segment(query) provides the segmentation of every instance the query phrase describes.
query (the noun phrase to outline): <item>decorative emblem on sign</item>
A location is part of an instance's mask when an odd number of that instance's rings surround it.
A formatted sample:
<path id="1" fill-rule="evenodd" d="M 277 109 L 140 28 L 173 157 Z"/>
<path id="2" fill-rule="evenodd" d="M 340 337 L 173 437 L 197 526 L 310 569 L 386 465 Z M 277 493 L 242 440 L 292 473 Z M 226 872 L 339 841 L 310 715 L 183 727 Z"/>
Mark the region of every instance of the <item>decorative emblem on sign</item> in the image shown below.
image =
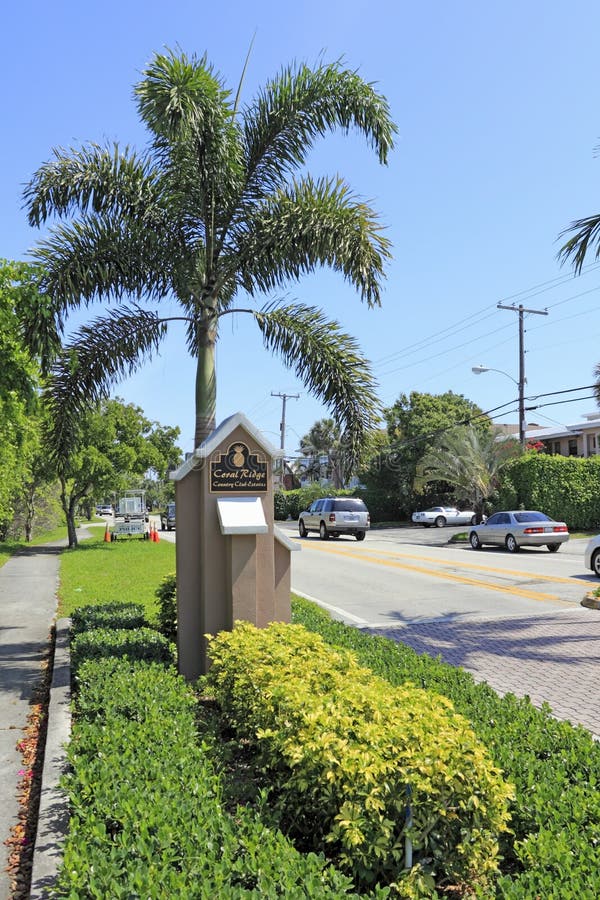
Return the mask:
<path id="1" fill-rule="evenodd" d="M 210 463 L 210 492 L 267 492 L 267 460 L 256 453 L 251 453 L 247 445 L 241 442 L 237 442 L 229 446 L 227 453 L 218 454 Z"/>

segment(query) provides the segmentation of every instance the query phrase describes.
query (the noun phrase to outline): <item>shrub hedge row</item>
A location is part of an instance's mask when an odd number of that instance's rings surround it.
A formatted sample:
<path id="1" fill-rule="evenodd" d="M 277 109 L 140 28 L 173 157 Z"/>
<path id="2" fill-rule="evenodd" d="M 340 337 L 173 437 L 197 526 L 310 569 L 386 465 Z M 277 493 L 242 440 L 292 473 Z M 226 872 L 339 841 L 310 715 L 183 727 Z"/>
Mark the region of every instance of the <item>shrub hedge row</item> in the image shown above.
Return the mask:
<path id="1" fill-rule="evenodd" d="M 600 530 L 600 457 L 596 456 L 584 459 L 534 453 L 529 453 L 509 463 L 504 471 L 498 498 L 498 509 L 540 509 L 553 518 L 567 523 L 571 530 Z"/>
<path id="2" fill-rule="evenodd" d="M 361 887 L 400 882 L 405 876 L 405 840 L 412 840 L 412 877 L 430 876 L 430 889 L 436 885 L 483 889 L 497 872 L 498 836 L 506 828 L 507 802 L 511 790 L 466 721 L 445 697 L 407 684 L 393 688 L 367 668 L 359 666 L 353 653 L 327 645 L 322 638 L 298 625 L 272 624 L 264 629 L 239 621 L 232 632 L 222 632 L 210 640 L 211 668 L 206 680 L 236 738 L 258 749 L 258 765 L 270 784 L 269 805 L 279 811 L 287 833 L 314 849 L 324 847 Z"/>
<path id="3" fill-rule="evenodd" d="M 600 869 L 598 862 L 600 840 L 600 746 L 587 730 L 553 718 L 549 707 L 535 708 L 527 698 L 520 699 L 511 694 L 500 697 L 485 683 L 477 683 L 470 674 L 426 655 L 419 655 L 410 648 L 335 621 L 313 604 L 295 597 L 293 604 L 293 620 L 320 634 L 329 644 L 353 650 L 361 663 L 395 686 L 410 682 L 438 692 L 451 699 L 457 711 L 464 715 L 515 789 L 515 797 L 510 807 L 512 832 L 501 837 L 502 875 L 496 885 L 496 896 L 502 898 L 558 900 L 593 900 L 600 896 Z"/>
<path id="4" fill-rule="evenodd" d="M 240 807 L 231 816 L 221 804 L 221 781 L 211 766 L 210 753 L 198 738 L 195 696 L 171 667 L 155 660 L 156 643 L 145 628 L 141 632 L 103 629 L 80 633 L 74 640 L 75 714 L 69 757 L 72 770 L 66 781 L 71 805 L 71 820 L 55 896 L 73 898 L 153 898 L 177 897 L 207 900 L 237 898 L 356 898 L 350 879 L 327 863 L 322 854 L 300 854 L 279 831 L 266 828 L 255 813 Z M 151 662 L 141 659 L 144 640 Z M 384 899 L 388 892 L 381 890 L 368 895 Z"/>

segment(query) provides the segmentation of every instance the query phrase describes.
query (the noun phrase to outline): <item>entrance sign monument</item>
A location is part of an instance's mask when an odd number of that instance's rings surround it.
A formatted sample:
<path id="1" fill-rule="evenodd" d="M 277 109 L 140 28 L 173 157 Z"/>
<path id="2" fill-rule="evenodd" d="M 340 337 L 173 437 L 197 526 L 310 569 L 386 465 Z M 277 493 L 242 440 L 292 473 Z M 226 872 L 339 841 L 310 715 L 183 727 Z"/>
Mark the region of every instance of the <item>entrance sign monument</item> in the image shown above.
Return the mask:
<path id="1" fill-rule="evenodd" d="M 235 620 L 246 620 L 262 628 L 272 621 L 289 622 L 291 617 L 290 602 L 291 579 L 290 552 L 300 548 L 274 524 L 273 487 L 273 460 L 282 457 L 283 451 L 273 447 L 242 413 L 237 413 L 220 424 L 171 477 L 176 483 L 177 533 L 176 554 L 177 602 L 177 636 L 179 671 L 190 681 L 207 672 L 208 664 L 205 635 L 231 629 Z"/>

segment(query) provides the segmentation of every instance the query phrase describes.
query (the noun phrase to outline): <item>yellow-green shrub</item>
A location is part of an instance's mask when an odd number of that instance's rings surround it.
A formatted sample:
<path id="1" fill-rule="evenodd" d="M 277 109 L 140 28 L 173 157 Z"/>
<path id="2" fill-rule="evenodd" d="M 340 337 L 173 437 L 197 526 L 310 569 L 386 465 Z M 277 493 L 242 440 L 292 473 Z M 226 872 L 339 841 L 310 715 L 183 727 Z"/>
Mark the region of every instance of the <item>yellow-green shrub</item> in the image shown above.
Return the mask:
<path id="1" fill-rule="evenodd" d="M 498 869 L 498 834 L 507 828 L 507 803 L 511 790 L 464 718 L 456 713 L 448 699 L 413 686 L 394 687 L 358 664 L 352 652 L 333 648 L 301 626 L 276 624 L 260 630 L 247 623 L 237 623 L 233 632 L 223 632 L 210 640 L 211 669 L 207 680 L 239 738 L 254 744 L 272 786 L 270 801 L 278 805 L 282 825 L 305 845 L 328 846 L 330 854 L 362 884 L 398 881 L 403 875 L 406 834 L 413 841 L 413 860 L 440 885 L 451 883 L 484 887 Z M 407 805 L 410 800 L 411 821 L 407 823 Z"/>

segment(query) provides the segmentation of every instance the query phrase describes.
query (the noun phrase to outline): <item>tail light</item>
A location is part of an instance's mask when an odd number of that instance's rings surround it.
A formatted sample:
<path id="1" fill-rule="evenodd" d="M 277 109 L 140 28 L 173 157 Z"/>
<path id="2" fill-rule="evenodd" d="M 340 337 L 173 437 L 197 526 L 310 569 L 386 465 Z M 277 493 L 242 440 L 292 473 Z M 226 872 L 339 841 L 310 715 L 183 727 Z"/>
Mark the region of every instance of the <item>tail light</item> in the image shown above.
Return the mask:
<path id="1" fill-rule="evenodd" d="M 565 525 L 558 525 L 553 528 L 553 532 L 561 533 L 565 533 L 568 532 L 568 527 Z"/>
<path id="2" fill-rule="evenodd" d="M 537 534 L 544 533 L 544 528 L 540 527 L 530 527 L 524 529 L 524 534 Z"/>
<path id="3" fill-rule="evenodd" d="M 368 512 L 367 517 L 367 525 L 370 525 L 370 515 Z"/>

